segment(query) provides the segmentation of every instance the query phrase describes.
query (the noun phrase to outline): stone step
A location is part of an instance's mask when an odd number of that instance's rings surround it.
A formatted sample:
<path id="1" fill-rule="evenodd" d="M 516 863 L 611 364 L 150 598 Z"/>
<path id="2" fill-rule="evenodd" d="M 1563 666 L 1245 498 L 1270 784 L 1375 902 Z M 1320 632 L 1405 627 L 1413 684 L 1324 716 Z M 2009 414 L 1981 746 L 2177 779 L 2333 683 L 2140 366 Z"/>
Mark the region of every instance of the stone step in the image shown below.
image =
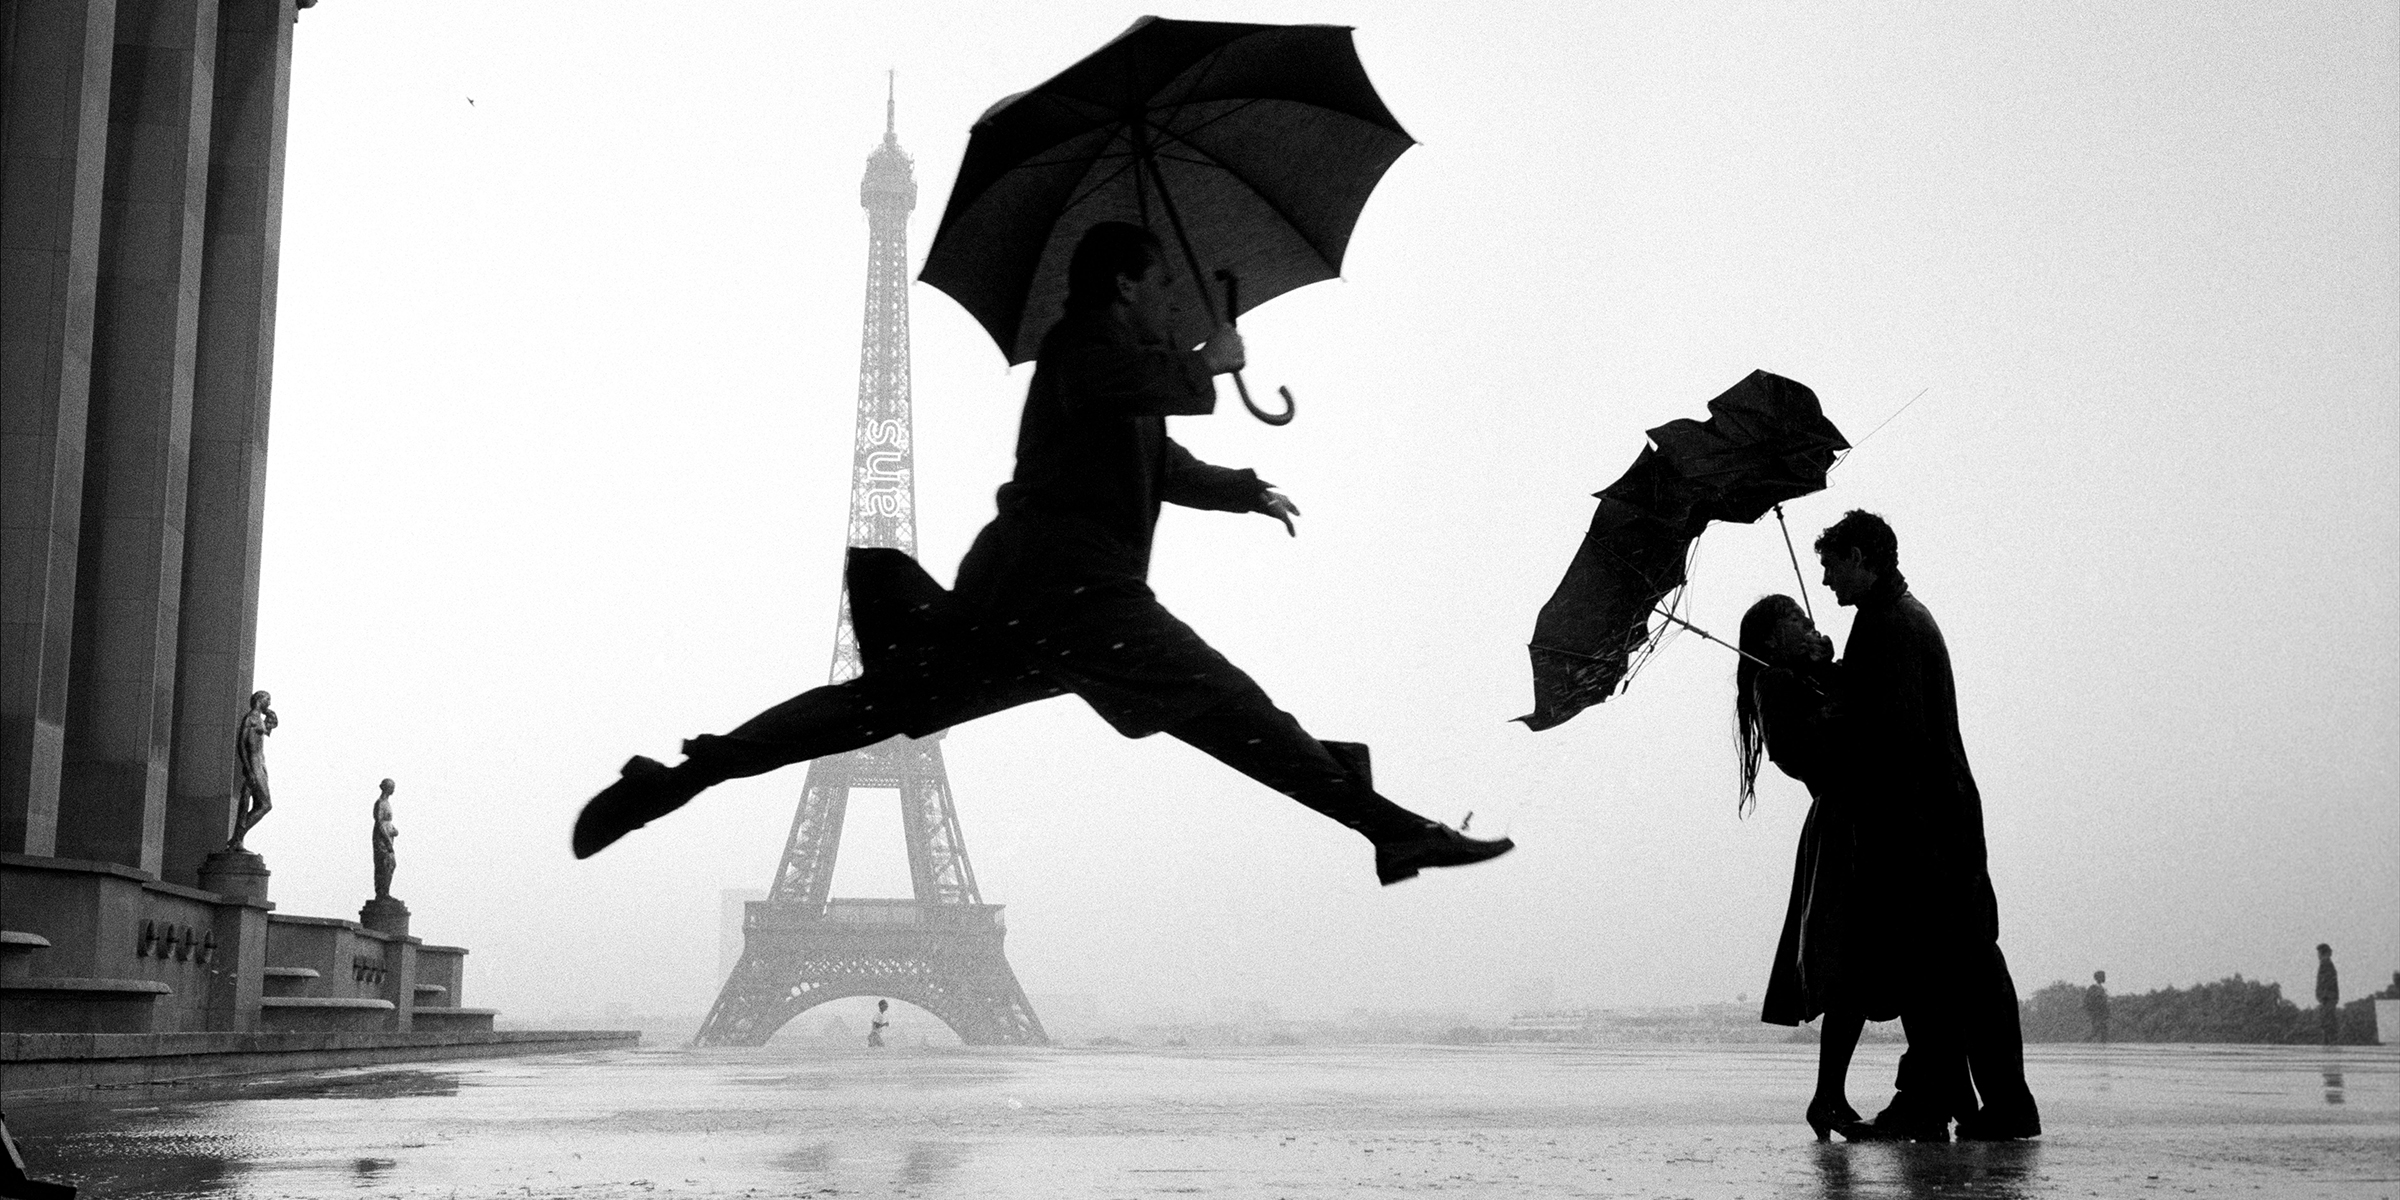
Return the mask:
<path id="1" fill-rule="evenodd" d="M 30 976 L 35 952 L 49 948 L 51 944 L 47 938 L 35 933 L 0 929 L 0 978 L 22 978 Z"/>
<path id="2" fill-rule="evenodd" d="M 391 1001 L 375 998 L 273 996 L 261 998 L 261 1029 L 272 1031 L 343 1032 L 381 1030 L 388 1026 L 395 1007 Z"/>
<path id="3" fill-rule="evenodd" d="M 13 977 L 0 979 L 0 1029 L 23 1033 L 145 1033 L 151 1030 L 156 1000 L 174 993 L 167 984 L 155 980 L 94 977 Z"/>
<path id="4" fill-rule="evenodd" d="M 271 966 L 263 970 L 263 990 L 266 996 L 272 998 L 298 997 L 304 992 L 310 980 L 321 978 L 320 971 L 307 967 Z"/>
<path id="5" fill-rule="evenodd" d="M 173 988 L 157 980 L 92 977 L 28 977 L 0 981 L 0 992 L 79 994 L 101 998 L 116 996 L 146 999 L 160 995 L 172 995 Z"/>
<path id="6" fill-rule="evenodd" d="M 415 1029 L 423 1031 L 439 1030 L 444 1032 L 465 1031 L 490 1031 L 498 1010 L 491 1008 L 438 1007 L 423 1007 L 414 1010 L 412 1020 Z"/>

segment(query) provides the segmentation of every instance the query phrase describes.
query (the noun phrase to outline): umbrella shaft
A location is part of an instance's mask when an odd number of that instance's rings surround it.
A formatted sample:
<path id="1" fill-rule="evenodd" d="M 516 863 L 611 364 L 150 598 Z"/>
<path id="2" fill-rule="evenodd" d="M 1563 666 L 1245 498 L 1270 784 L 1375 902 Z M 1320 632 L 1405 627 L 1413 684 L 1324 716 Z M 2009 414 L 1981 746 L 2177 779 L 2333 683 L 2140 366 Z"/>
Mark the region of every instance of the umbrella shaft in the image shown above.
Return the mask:
<path id="1" fill-rule="evenodd" d="M 1700 636 L 1706 640 L 1733 650 L 1739 655 L 1764 667 L 1773 666 L 1764 659 L 1718 637 L 1663 608 L 1654 606 L 1654 611 L 1666 619 Z"/>
<path id="2" fill-rule="evenodd" d="M 1203 302 L 1203 310 L 1214 324 L 1217 318 L 1215 300 L 1209 289 L 1207 276 L 1197 258 L 1165 180 L 1145 137 L 1146 123 L 1136 119 L 1134 123 L 1134 145 L 1141 162 L 1150 174 L 1195 286 Z M 1229 312 L 1224 319 L 1230 324 L 1231 316 Z"/>
<path id="3" fill-rule="evenodd" d="M 1218 310 L 1209 282 L 1189 239 L 1164 177 L 1146 138 L 1146 122 L 1137 117 L 1130 120 L 1133 145 L 1140 162 L 1149 173 L 1203 305 L 1203 310 L 1214 324 L 1218 317 Z M 1271 425 L 1287 425 L 1296 411 L 1288 390 L 1284 390 L 1285 410 L 1280 416 L 1268 414 L 1252 401 L 1242 374 L 1238 369 L 1232 373 L 1240 399 L 1248 410 L 1260 420 Z M 1229 274 L 1225 276 L 1227 288 L 1222 320 L 1228 328 L 1236 322 L 1236 281 Z"/>
<path id="4" fill-rule="evenodd" d="M 1787 547 L 1787 555 L 1790 559 L 1799 585 L 1800 598 L 1810 622 L 1814 625 L 1813 605 L 1810 601 L 1805 574 L 1800 567 L 1784 516 L 1782 505 L 1778 502 L 1773 509 Z"/>

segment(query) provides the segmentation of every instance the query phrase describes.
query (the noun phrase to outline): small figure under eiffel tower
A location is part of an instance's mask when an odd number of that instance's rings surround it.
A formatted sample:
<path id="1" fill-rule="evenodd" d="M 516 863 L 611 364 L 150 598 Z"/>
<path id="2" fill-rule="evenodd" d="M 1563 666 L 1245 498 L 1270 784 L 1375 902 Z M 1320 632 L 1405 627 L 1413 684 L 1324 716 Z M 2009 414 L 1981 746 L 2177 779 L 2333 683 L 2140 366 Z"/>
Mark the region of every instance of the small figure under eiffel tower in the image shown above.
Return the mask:
<path id="1" fill-rule="evenodd" d="M 1072 691 L 1129 738 L 1164 731 L 1368 838 L 1384 885 L 1433 869 L 1484 861 L 1514 848 L 1508 839 L 1479 840 L 1402 808 L 1374 791 L 1365 745 L 1318 740 L 1159 602 L 1145 581 L 1160 504 L 1270 515 L 1290 530 L 1298 508 L 1253 472 L 1203 464 L 1167 436 L 1166 417 L 1212 412 L 1215 377 L 1246 365 L 1240 334 L 1227 324 L 1194 351 L 1166 339 L 1174 325 L 1172 268 L 1156 237 L 1138 225 L 1103 221 L 1083 234 L 1069 261 L 1066 309 L 1043 341 L 1021 419 L 1015 475 L 998 493 L 998 511 L 961 562 L 955 591 L 945 592 L 894 542 L 862 539 L 856 519 L 845 571 L 846 597 L 863 673 L 795 696 L 721 735 L 704 734 L 683 742 L 685 761 L 671 768 L 639 755 L 581 811 L 572 836 L 575 855 L 587 857 L 720 782 L 936 731 L 1024 703 Z M 906 163 L 890 133 L 870 164 L 863 197 L 878 232 L 870 262 L 869 344 L 880 312 L 905 303 L 903 219 L 915 196 Z M 872 482 L 863 380 L 858 489 Z M 902 507 L 889 491 L 868 494 L 872 513 Z"/>

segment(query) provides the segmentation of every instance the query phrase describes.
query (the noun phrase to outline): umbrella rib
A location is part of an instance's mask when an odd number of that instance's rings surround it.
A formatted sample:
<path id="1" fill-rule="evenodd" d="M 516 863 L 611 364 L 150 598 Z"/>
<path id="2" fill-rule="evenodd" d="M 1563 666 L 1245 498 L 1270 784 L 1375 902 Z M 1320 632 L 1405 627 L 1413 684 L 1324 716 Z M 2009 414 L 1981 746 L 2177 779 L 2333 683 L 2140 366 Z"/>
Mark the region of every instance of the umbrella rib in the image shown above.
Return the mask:
<path id="1" fill-rule="evenodd" d="M 1216 159 L 1203 148 L 1193 144 L 1174 131 L 1153 126 L 1158 133 L 1179 143 L 1207 160 L 1205 164 L 1224 171 L 1279 217 L 1287 227 L 1300 235 L 1302 241 L 1318 259 L 1329 273 L 1338 275 L 1338 267 L 1327 259 L 1323 251 L 1302 230 L 1302 226 L 1291 213 L 1238 170 Z"/>
<path id="2" fill-rule="evenodd" d="M 1231 172 L 1223 164 L 1210 159 L 1195 158 L 1169 154 L 1158 154 L 1154 156 L 1162 160 L 1214 168 Z"/>
<path id="3" fill-rule="evenodd" d="M 1019 100 L 1037 97 L 1048 102 L 1077 110 L 1074 115 L 1087 117 L 1095 113 L 1112 116 L 1118 112 L 1115 108 L 1102 102 L 1074 96 L 1062 92 L 1048 91 L 1037 89 Z"/>
<path id="4" fill-rule="evenodd" d="M 1230 109 L 1215 114 L 1187 129 L 1180 131 L 1180 134 L 1195 134 L 1238 113 L 1260 102 L 1261 97 L 1237 100 Z M 1194 102 L 1179 102 L 1152 106 L 1150 111 L 1175 112 L 1194 106 Z M 1169 127 L 1153 122 L 1151 127 L 1174 133 Z"/>
<path id="5" fill-rule="evenodd" d="M 1127 162 L 1120 165 L 1105 177 L 1094 182 L 1061 206 L 1060 212 L 1062 216 L 1098 194 L 1129 171 L 1138 169 L 1139 160 L 1136 156 L 1126 155 Z"/>
<path id="6" fill-rule="evenodd" d="M 1197 63 L 1179 73 L 1178 78 L 1190 80 L 1183 90 L 1187 98 L 1204 83 L 1220 62 L 1228 46 L 1242 39 L 1237 37 L 1231 41 L 1218 45 Z M 1179 106 L 1189 101 L 1177 100 L 1174 105 Z"/>
<path id="7" fill-rule="evenodd" d="M 1595 662 L 1606 663 L 1606 658 L 1601 655 L 1583 653 L 1534 641 L 1526 643 L 1529 649 Z"/>
<path id="8" fill-rule="evenodd" d="M 1095 163 L 1112 159 L 1139 157 L 1132 150 L 1125 150 L 1072 155 L 1055 159 L 1032 159 L 1012 164 L 1005 170 L 1011 172 L 1088 162 Z M 1256 102 L 1245 99 L 1234 109 L 1203 122 L 1186 132 L 1197 132 Z M 1214 160 L 1166 156 L 1177 162 L 1229 169 Z M 1152 129 L 1165 129 L 1161 126 L 1152 125 Z M 1161 106 L 1169 109 L 1175 106 Z"/>
<path id="9" fill-rule="evenodd" d="M 1100 162 L 1113 159 L 1137 157 L 1129 150 L 1123 151 L 1076 154 L 1056 159 L 1032 159 L 1010 165 L 1006 170 L 1013 171 Z"/>

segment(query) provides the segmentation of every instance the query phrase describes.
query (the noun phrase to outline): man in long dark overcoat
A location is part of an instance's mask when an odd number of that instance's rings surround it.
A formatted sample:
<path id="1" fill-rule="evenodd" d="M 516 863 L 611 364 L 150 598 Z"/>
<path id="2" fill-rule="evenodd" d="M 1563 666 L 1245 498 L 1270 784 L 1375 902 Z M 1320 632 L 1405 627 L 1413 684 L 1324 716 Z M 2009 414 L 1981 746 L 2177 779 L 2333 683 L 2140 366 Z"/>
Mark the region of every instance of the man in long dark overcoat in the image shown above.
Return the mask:
<path id="1" fill-rule="evenodd" d="M 955 590 L 945 593 L 896 550 L 851 549 L 845 575 L 865 673 L 857 678 L 802 693 L 722 735 L 703 735 L 684 742 L 685 761 L 672 768 L 639 755 L 581 812 L 574 831 L 574 853 L 584 858 L 718 783 L 905 735 L 915 737 L 1044 697 L 1074 692 L 1126 737 L 1166 732 L 1365 836 L 1375 846 L 1378 877 L 1387 885 L 1431 868 L 1481 861 L 1512 849 L 1509 839 L 1476 840 L 1398 806 L 1374 792 L 1365 745 L 1317 740 L 1156 599 L 1145 579 L 1161 503 L 1273 516 L 1291 530 L 1297 507 L 1252 472 L 1203 464 L 1167 436 L 1165 417 L 1212 412 L 1215 376 L 1244 366 L 1242 339 L 1229 325 L 1194 351 L 1171 342 L 1173 281 L 1155 238 L 1139 226 L 1105 222 L 1086 232 L 1070 261 L 1066 311 L 1042 342 L 1021 420 L 1014 477 L 998 493 L 998 512 L 962 560 Z"/>
<path id="2" fill-rule="evenodd" d="M 1840 603 L 1857 609 L 1841 665 L 1843 693 L 1855 720 L 1862 795 L 1861 836 L 1895 867 L 1886 925 L 1921 964 L 1903 999 L 1902 1017 L 1909 1045 L 1900 1065 L 1897 1097 L 1869 1128 L 1871 1133 L 1946 1141 L 1954 1117 L 1961 1138 L 1996 1141 L 2039 1135 L 2038 1107 L 2024 1079 L 2018 999 L 1998 942 L 1997 902 L 1988 869 L 1980 796 L 1961 739 L 1954 679 L 1945 641 L 1930 611 L 1914 597 L 1898 567 L 1896 537 L 1880 516 L 1853 509 L 1816 541 L 1826 584 Z"/>

